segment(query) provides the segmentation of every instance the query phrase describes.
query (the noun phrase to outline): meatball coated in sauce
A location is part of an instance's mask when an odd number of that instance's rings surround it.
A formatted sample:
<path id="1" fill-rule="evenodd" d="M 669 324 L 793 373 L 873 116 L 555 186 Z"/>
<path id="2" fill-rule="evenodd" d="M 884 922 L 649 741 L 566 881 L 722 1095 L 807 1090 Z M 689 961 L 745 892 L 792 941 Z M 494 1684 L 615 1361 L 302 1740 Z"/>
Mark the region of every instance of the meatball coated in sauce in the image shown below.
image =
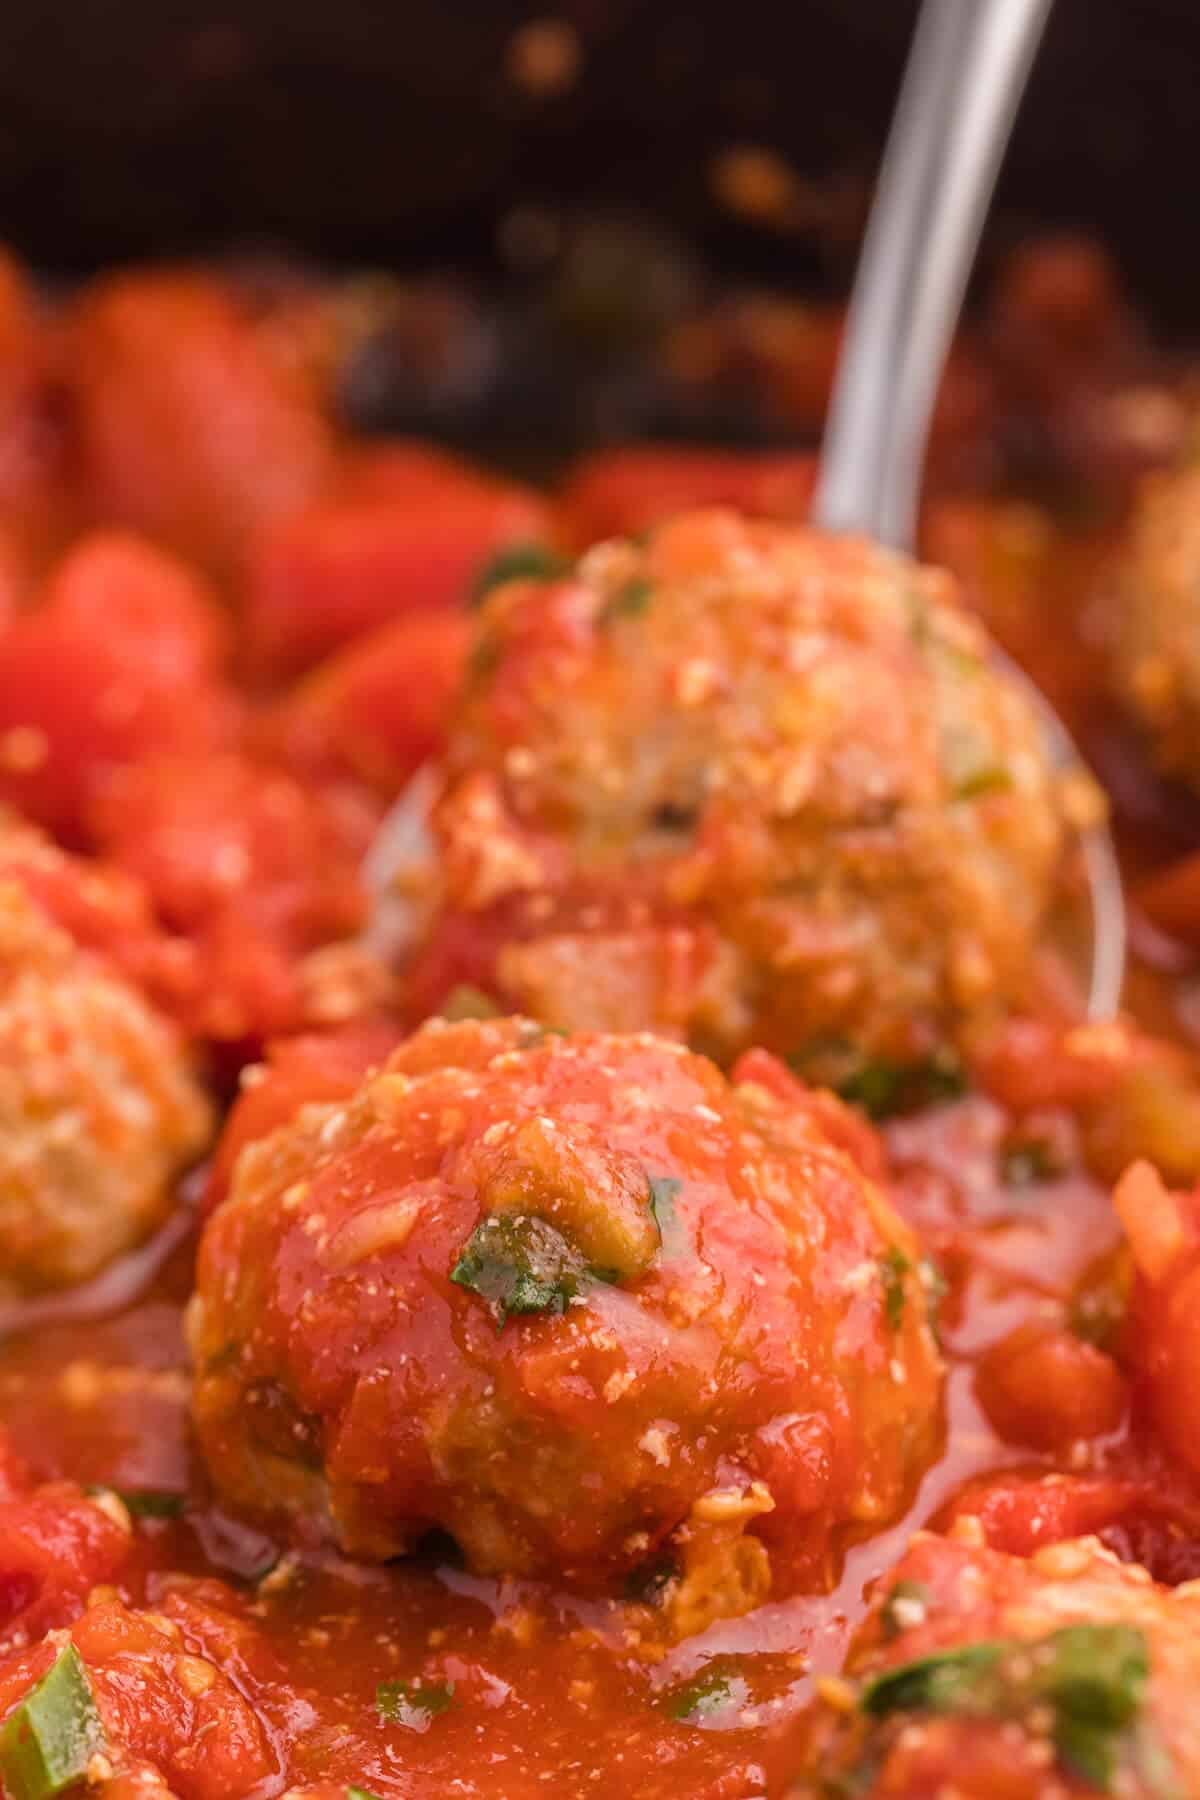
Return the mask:
<path id="1" fill-rule="evenodd" d="M 156 1226 L 169 1204 L 172 1182 L 203 1149 L 210 1131 L 211 1112 L 171 1024 L 102 960 L 81 948 L 41 911 L 18 880 L 0 879 L 0 1299 L 72 1284 L 91 1276 Z"/>
<path id="2" fill-rule="evenodd" d="M 1200 467 L 1185 466 L 1174 472 L 1151 477 L 1145 484 L 1132 523 L 1119 585 L 1122 600 L 1116 670 L 1118 682 L 1129 708 L 1143 726 L 1159 767 L 1200 788 Z"/>
<path id="3" fill-rule="evenodd" d="M 939 1369 L 915 1245 L 878 1186 L 826 1128 L 842 1111 L 828 1096 L 811 1095 L 761 1052 L 728 1082 L 708 1061 L 654 1037 L 550 1036 L 526 1021 L 426 1025 L 343 1105 L 303 1107 L 290 1125 L 246 1149 L 202 1240 L 190 1320 L 196 1426 L 213 1479 L 229 1503 L 256 1511 L 284 1510 L 368 1559 L 396 1556 L 435 1526 L 451 1533 L 475 1571 L 545 1574 L 608 1588 L 658 1559 L 739 1591 L 684 1606 L 683 1621 L 756 1603 L 771 1582 L 824 1585 L 833 1572 L 840 1528 L 874 1528 L 896 1513 L 940 1442 Z M 843 1143 L 866 1129 L 847 1121 Z"/>
<path id="4" fill-rule="evenodd" d="M 1092 1537 L 1041 1548 L 1027 1560 L 980 1547 L 962 1527 L 950 1540 L 922 1533 L 880 1584 L 877 1603 L 849 1666 L 848 1679 L 825 1683 L 815 1709 L 807 1764 L 816 1771 L 788 1791 L 794 1800 L 845 1793 L 915 1800 L 950 1794 L 965 1800 L 1067 1800 L 1068 1796 L 1113 1793 L 1135 1800 L 1161 1800 L 1200 1792 L 1200 1739 L 1194 1697 L 1200 1674 L 1200 1591 L 1193 1582 L 1173 1591 L 1155 1584 L 1141 1567 L 1122 1563 Z"/>
<path id="5" fill-rule="evenodd" d="M 431 931 L 410 972 L 417 1005 L 429 1005 L 453 979 L 471 981 L 531 1015 L 567 1029 L 671 1029 L 723 1061 L 755 1042 L 794 1057 L 835 1041 L 898 1058 L 925 1056 L 1019 995 L 1055 880 L 1063 828 L 1036 717 L 1018 689 L 991 666 L 981 628 L 958 608 L 951 578 L 865 543 L 711 511 L 676 517 L 642 543 L 610 542 L 587 554 L 571 580 L 507 585 L 487 605 L 434 816 L 439 888 Z"/>

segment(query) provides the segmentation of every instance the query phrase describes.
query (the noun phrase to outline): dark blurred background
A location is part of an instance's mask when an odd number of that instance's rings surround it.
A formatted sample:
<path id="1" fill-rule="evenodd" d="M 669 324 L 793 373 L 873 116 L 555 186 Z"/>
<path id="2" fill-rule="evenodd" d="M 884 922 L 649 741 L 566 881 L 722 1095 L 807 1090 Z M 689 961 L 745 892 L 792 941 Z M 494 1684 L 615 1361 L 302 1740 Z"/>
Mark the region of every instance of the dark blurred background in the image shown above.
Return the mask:
<path id="1" fill-rule="evenodd" d="M 811 286 L 843 287 L 914 14 L 911 0 L 691 0 L 568 0 L 543 8 L 470 0 L 4 0 L 0 22 L 0 232 L 46 268 L 72 270 L 124 257 L 227 245 L 291 245 L 331 263 L 533 267 L 553 253 L 579 211 L 656 219 L 716 267 Z M 1038 223 L 1098 231 L 1166 325 L 1186 325 L 1200 313 L 1200 255 L 1195 230 L 1200 167 L 1200 12 L 1191 0 L 1059 0 L 997 198 L 991 253 Z"/>

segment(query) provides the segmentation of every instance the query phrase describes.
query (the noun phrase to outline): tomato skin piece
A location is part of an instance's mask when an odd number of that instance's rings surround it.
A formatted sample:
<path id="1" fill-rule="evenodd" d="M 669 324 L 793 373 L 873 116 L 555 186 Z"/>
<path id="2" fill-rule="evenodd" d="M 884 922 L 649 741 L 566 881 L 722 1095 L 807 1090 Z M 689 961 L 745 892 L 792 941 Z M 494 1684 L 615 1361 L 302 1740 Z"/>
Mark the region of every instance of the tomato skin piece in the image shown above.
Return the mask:
<path id="1" fill-rule="evenodd" d="M 191 270 L 166 268 L 102 278 L 83 291 L 66 324 L 63 365 L 80 496 L 91 518 L 138 528 L 220 575 L 239 565 L 251 540 L 269 520 L 295 509 L 320 488 L 333 467 L 334 439 L 310 380 L 270 352 L 267 340 L 220 279 Z"/>
<path id="2" fill-rule="evenodd" d="M 74 1483 L 53 1483 L 0 1503 L 0 1643 L 33 1636 L 71 1621 L 93 1585 L 113 1580 L 127 1560 L 131 1546 L 130 1533 L 115 1515 L 84 1495 Z"/>
<path id="3" fill-rule="evenodd" d="M 404 618 L 367 633 L 318 666 L 292 692 L 257 723 L 253 736 L 292 770 L 310 770 L 314 775 L 347 774 L 361 780 L 390 800 L 421 764 L 444 748 L 449 710 L 461 681 L 473 632 L 469 619 L 456 611 Z"/>
<path id="4" fill-rule="evenodd" d="M 635 535 L 680 512 L 699 507 L 730 506 L 754 516 L 796 521 L 806 518 L 816 478 L 816 458 L 808 453 L 756 452 L 635 446 L 597 453 L 578 464 L 561 491 L 559 502 L 565 537 L 579 549 L 610 536 Z"/>
<path id="5" fill-rule="evenodd" d="M 244 616 L 248 660 L 258 677 L 276 681 L 302 672 L 352 640 L 403 615 L 466 607 L 475 579 L 499 549 L 516 544 L 550 539 L 550 512 L 544 500 L 528 490 L 467 471 L 454 470 L 438 483 L 421 476 L 412 493 L 355 493 L 321 499 L 265 535 L 247 579 Z"/>
<path id="6" fill-rule="evenodd" d="M 370 1069 L 381 1065 L 402 1036 L 399 1026 L 387 1020 L 356 1022 L 339 1031 L 281 1039 L 268 1046 L 264 1063 L 247 1071 L 216 1148 L 203 1199 L 204 1215 L 218 1206 L 227 1193 L 235 1165 L 243 1149 L 291 1120 L 302 1105 L 347 1099 Z"/>
<path id="7" fill-rule="evenodd" d="M 69 841 L 81 840 L 90 801 L 111 771 L 161 749 L 191 744 L 212 750 L 230 738 L 239 717 L 239 704 L 220 676 L 227 651 L 226 626 L 204 584 L 171 557 L 128 535 L 104 532 L 82 540 L 53 571 L 38 607 L 19 618 L 0 640 L 0 798 Z"/>

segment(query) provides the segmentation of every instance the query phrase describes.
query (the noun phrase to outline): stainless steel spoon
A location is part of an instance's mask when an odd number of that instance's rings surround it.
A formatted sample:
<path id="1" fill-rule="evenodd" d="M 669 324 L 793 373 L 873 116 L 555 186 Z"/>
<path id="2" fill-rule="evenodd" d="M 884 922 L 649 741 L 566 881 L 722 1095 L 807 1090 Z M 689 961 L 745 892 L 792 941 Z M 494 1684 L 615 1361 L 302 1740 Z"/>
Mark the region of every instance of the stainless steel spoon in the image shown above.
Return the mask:
<path id="1" fill-rule="evenodd" d="M 831 531 L 860 533 L 906 551 L 915 543 L 918 499 L 932 411 L 1001 159 L 1052 0 L 925 0 L 909 57 L 862 250 L 826 430 L 813 512 L 814 522 Z M 1126 921 L 1120 874 L 1110 833 L 1099 823 L 1079 832 L 1092 912 L 1092 951 L 1087 1013 L 1094 1019 L 1112 1017 L 1119 1005 L 1125 963 Z M 994 655 L 1011 678 L 1020 682 L 1040 716 L 1054 764 L 1065 772 L 1083 767 L 1079 753 L 1061 720 L 1023 672 L 998 649 Z"/>

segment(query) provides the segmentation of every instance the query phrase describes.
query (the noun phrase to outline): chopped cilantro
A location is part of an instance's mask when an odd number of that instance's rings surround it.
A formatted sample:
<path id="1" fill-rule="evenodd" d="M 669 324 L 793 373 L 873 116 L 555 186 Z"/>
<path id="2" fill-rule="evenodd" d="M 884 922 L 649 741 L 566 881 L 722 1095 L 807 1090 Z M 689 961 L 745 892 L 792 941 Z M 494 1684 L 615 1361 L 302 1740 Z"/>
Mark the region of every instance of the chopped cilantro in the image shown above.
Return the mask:
<path id="1" fill-rule="evenodd" d="M 579 1251 L 552 1224 L 529 1214 L 500 1214 L 484 1218 L 472 1233 L 451 1273 L 450 1280 L 479 1294 L 492 1308 L 500 1329 L 511 1315 L 563 1312 L 570 1301 L 587 1287 L 590 1279 L 604 1279 L 600 1272 L 590 1269 Z"/>
<path id="2" fill-rule="evenodd" d="M 509 545 L 497 552 L 478 574 L 471 591 L 471 604 L 479 605 L 493 589 L 510 581 L 524 578 L 548 580 L 564 574 L 572 565 L 550 547 L 534 542 L 522 542 Z"/>
<path id="3" fill-rule="evenodd" d="M 104 1747 L 105 1735 L 86 1668 L 74 1644 L 67 1646 L 6 1722 L 0 1734 L 0 1780 L 10 1800 L 47 1800 L 82 1781 L 92 1756 Z"/>
<path id="4" fill-rule="evenodd" d="M 983 1641 L 947 1651 L 933 1653 L 889 1670 L 868 1682 L 859 1698 L 862 1709 L 873 1716 L 886 1716 L 896 1712 L 927 1711 L 942 1713 L 974 1710 L 970 1703 L 982 1692 L 982 1677 L 992 1672 L 1010 1647 L 1005 1642 Z"/>
<path id="5" fill-rule="evenodd" d="M 653 595 L 653 583 L 641 577 L 633 577 L 621 585 L 605 605 L 602 615 L 602 622 L 607 622 L 616 618 L 641 616 L 647 610 Z"/>
<path id="6" fill-rule="evenodd" d="M 884 1638 L 890 1641 L 915 1624 L 923 1616 L 931 1597 L 930 1589 L 925 1583 L 909 1580 L 900 1580 L 894 1584 L 882 1605 L 880 1617 Z"/>
<path id="7" fill-rule="evenodd" d="M 351 1784 L 346 1787 L 346 1800 L 378 1800 L 377 1796 L 370 1791 L 356 1785 Z"/>
<path id="8" fill-rule="evenodd" d="M 861 1059 L 834 1082 L 835 1091 L 844 1099 L 858 1106 L 874 1120 L 881 1120 L 939 1105 L 962 1097 L 966 1089 L 965 1073 L 957 1057 L 950 1050 L 942 1049 L 920 1062 L 905 1065 L 882 1058 Z"/>
<path id="9" fill-rule="evenodd" d="M 177 1492 L 150 1490 L 106 1490 L 102 1487 L 88 1487 L 88 1493 L 110 1491 L 115 1492 L 133 1518 L 173 1518 L 181 1516 L 186 1508 L 186 1496 Z"/>
<path id="10" fill-rule="evenodd" d="M 450 991 L 440 1009 L 442 1017 L 453 1022 L 490 1019 L 501 1016 L 501 1009 L 485 992 L 471 984 L 459 983 Z"/>
<path id="11" fill-rule="evenodd" d="M 703 1726 L 723 1714 L 744 1708 L 748 1704 L 750 1697 L 748 1685 L 744 1678 L 726 1668 L 710 1666 L 688 1682 L 671 1690 L 664 1699 L 665 1708 L 671 1718 L 693 1725 Z"/>
<path id="12" fill-rule="evenodd" d="M 861 1709 L 877 1718 L 903 1712 L 957 1713 L 980 1718 L 1016 1719 L 1036 1708 L 1048 1708 L 1055 1751 L 1061 1766 L 1108 1792 L 1128 1728 L 1135 1723 L 1150 1670 L 1145 1635 L 1137 1628 L 1122 1624 L 1066 1626 L 1030 1643 L 1013 1640 L 985 1641 L 930 1655 L 892 1669 L 868 1682 L 860 1695 Z"/>
<path id="13" fill-rule="evenodd" d="M 447 1711 L 452 1706 L 455 1682 L 434 1683 L 394 1681 L 379 1684 L 376 1691 L 376 1707 L 381 1722 L 401 1725 L 411 1731 L 422 1733 L 428 1730 L 433 1718 Z"/>
<path id="14" fill-rule="evenodd" d="M 906 1300 L 904 1278 L 910 1272 L 912 1265 L 909 1258 L 895 1246 L 891 1246 L 878 1260 L 881 1283 L 883 1287 L 885 1311 L 888 1323 L 893 1331 L 898 1330 L 902 1322 Z"/>

